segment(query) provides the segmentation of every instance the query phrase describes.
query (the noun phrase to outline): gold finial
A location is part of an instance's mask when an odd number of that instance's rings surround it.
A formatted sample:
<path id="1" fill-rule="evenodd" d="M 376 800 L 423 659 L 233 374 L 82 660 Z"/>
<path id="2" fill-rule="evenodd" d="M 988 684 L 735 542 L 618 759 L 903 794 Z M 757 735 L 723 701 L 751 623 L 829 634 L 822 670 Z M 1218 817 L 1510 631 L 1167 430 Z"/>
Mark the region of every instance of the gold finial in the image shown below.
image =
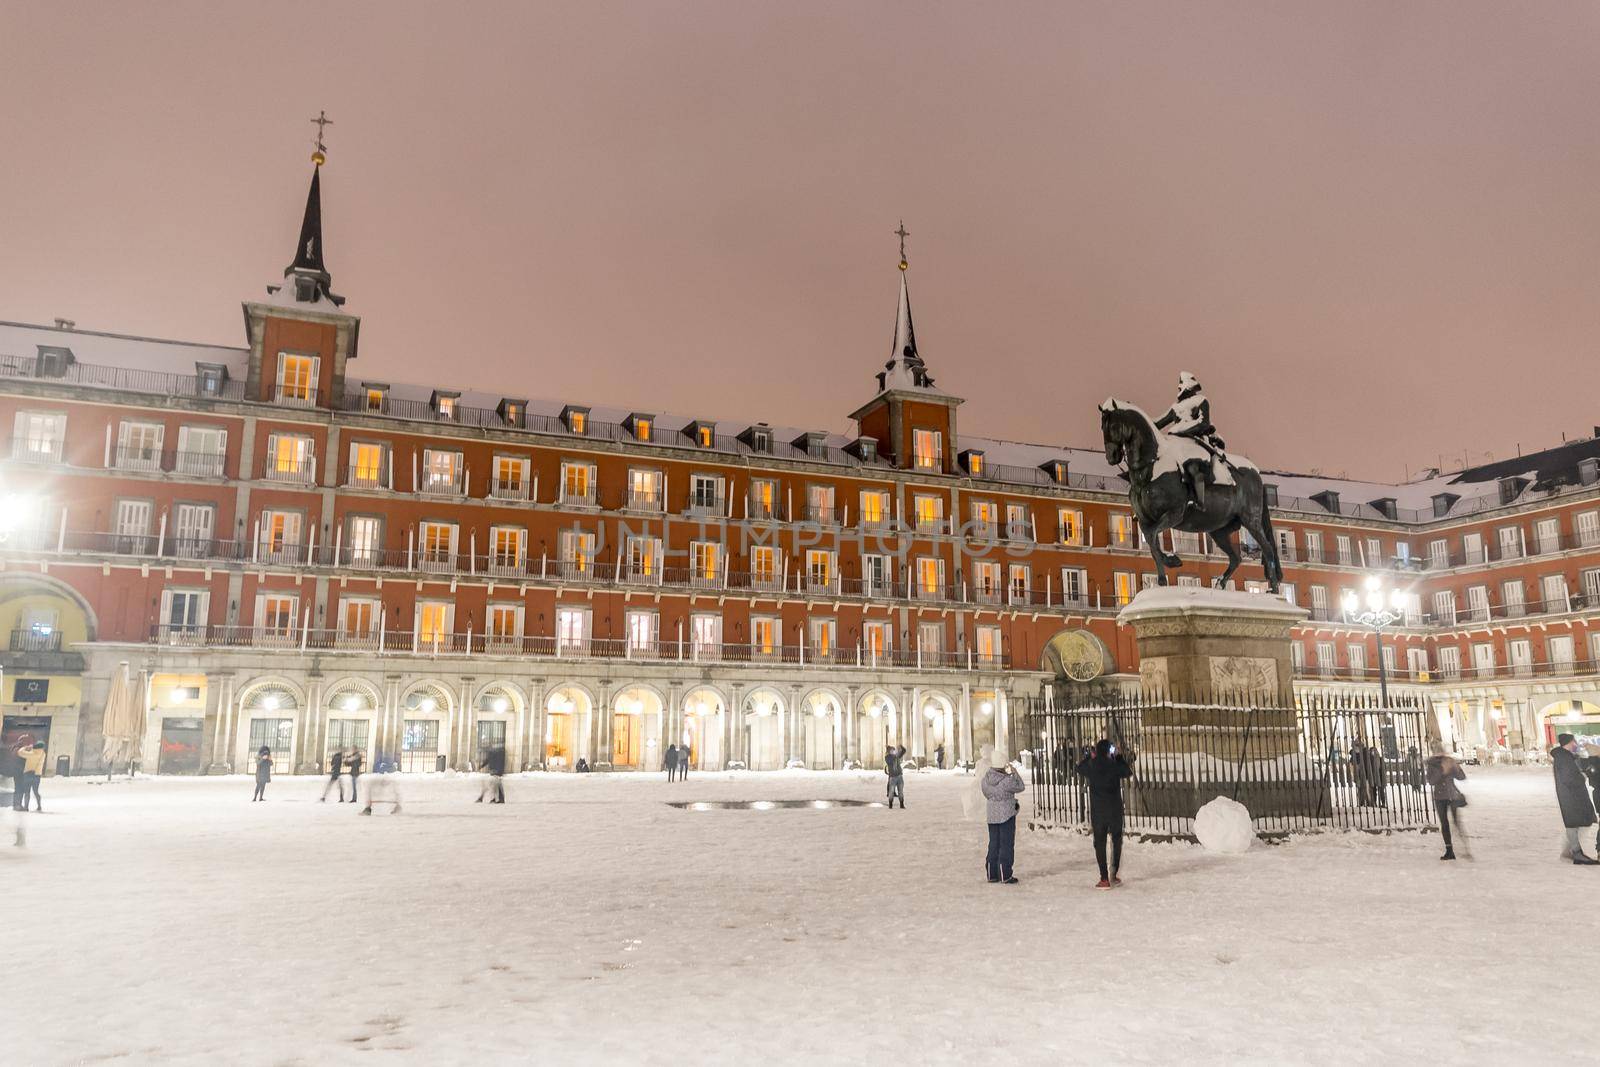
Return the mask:
<path id="1" fill-rule="evenodd" d="M 333 124 L 331 120 L 326 118 L 325 110 L 319 109 L 319 116 L 309 121 L 318 126 L 318 132 L 314 145 L 314 149 L 311 159 L 315 166 L 319 167 L 326 162 L 326 147 L 323 141 L 324 127 Z"/>
<path id="2" fill-rule="evenodd" d="M 905 249 L 905 240 L 909 233 L 905 228 L 902 219 L 897 230 L 893 232 L 899 237 L 900 245 L 900 257 L 899 268 L 902 272 L 908 270 L 908 262 Z"/>

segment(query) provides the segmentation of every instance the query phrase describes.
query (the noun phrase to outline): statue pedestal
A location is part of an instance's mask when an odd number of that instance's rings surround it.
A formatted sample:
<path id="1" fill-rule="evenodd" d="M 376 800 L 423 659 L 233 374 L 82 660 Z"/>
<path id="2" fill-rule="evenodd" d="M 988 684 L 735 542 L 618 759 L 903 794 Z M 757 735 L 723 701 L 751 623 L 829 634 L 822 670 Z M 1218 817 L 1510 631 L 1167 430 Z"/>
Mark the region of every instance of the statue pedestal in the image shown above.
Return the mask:
<path id="1" fill-rule="evenodd" d="M 1140 660 L 1141 684 L 1145 691 L 1196 703 L 1219 697 L 1260 701 L 1292 708 L 1292 663 L 1289 650 L 1292 629 L 1310 613 L 1275 596 L 1226 590 L 1167 586 L 1142 591 L 1119 613 L 1118 622 L 1134 629 Z"/>
<path id="2" fill-rule="evenodd" d="M 1272 595 L 1189 587 L 1161 587 L 1142 591 L 1119 615 L 1119 622 L 1133 628 L 1139 653 L 1143 711 L 1139 757 L 1139 801 L 1144 814 L 1189 817 L 1217 793 L 1217 781 L 1237 780 L 1237 798 L 1257 816 L 1300 812 L 1317 804 L 1327 787 L 1300 768 L 1301 732 L 1292 691 L 1293 668 L 1289 650 L 1292 630 L 1309 612 Z"/>

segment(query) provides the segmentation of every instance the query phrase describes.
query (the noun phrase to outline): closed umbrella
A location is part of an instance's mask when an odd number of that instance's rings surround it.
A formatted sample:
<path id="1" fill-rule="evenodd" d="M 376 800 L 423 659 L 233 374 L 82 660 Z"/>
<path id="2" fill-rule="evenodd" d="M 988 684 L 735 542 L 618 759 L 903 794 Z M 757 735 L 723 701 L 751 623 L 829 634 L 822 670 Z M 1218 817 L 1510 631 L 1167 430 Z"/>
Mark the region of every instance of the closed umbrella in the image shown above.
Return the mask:
<path id="1" fill-rule="evenodd" d="M 127 662 L 122 662 L 111 681 L 102 721 L 103 755 L 109 778 L 116 763 L 127 761 L 131 765 L 144 725 L 143 700 L 133 679 Z"/>

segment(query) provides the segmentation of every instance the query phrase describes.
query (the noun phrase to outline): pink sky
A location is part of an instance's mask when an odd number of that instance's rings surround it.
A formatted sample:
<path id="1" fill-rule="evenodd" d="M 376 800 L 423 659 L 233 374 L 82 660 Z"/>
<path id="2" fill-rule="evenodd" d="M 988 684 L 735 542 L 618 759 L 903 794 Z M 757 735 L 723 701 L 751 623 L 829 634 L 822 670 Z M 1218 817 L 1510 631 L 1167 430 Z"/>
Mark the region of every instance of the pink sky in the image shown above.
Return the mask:
<path id="1" fill-rule="evenodd" d="M 907 221 L 919 346 L 941 386 L 967 399 L 961 423 L 970 432 L 1049 443 L 1098 446 L 1096 402 L 1111 393 L 1153 408 L 1169 403 L 1180 368 L 1202 377 L 1223 436 L 1266 466 L 1391 479 L 1436 463 L 1547 446 L 1599 424 L 1592 368 L 1600 330 L 1600 155 L 1596 145 L 1600 7 L 1577 3 L 874 4 L 860 3 L 299 4 L 283 0 L 219 14 L 212 3 L 112 4 L 9 0 L 0 11 L 0 205 L 0 317 L 240 345 L 240 306 L 289 263 L 309 174 L 310 117 L 323 107 L 335 121 L 323 184 L 328 266 L 362 324 L 362 375 L 842 431 L 889 351 L 896 291 L 894 225 Z"/>

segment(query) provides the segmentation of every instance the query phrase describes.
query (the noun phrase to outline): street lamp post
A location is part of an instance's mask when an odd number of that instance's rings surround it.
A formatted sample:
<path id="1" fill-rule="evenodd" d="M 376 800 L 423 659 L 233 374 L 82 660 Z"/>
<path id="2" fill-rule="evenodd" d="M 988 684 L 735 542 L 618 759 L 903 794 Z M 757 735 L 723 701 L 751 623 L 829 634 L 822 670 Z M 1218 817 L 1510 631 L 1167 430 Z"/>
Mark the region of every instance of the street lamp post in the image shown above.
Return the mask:
<path id="1" fill-rule="evenodd" d="M 1398 745 L 1387 690 L 1387 672 L 1384 654 L 1383 630 L 1401 619 L 1410 601 L 1410 594 L 1398 589 L 1385 590 L 1382 578 L 1376 575 L 1369 575 L 1365 581 L 1365 598 L 1360 597 L 1353 591 L 1347 592 L 1341 600 L 1346 619 L 1371 628 L 1376 636 L 1384 741 L 1390 757 L 1398 756 Z"/>
<path id="2" fill-rule="evenodd" d="M 1383 632 L 1385 627 L 1391 626 L 1402 618 L 1409 601 L 1409 595 L 1402 590 L 1394 589 L 1385 592 L 1382 579 L 1376 575 L 1369 575 L 1365 581 L 1365 600 L 1353 591 L 1346 592 L 1342 600 L 1342 606 L 1347 619 L 1372 629 L 1376 635 L 1380 688 L 1380 700 L 1383 707 L 1388 708 L 1387 677 L 1384 653 Z"/>

